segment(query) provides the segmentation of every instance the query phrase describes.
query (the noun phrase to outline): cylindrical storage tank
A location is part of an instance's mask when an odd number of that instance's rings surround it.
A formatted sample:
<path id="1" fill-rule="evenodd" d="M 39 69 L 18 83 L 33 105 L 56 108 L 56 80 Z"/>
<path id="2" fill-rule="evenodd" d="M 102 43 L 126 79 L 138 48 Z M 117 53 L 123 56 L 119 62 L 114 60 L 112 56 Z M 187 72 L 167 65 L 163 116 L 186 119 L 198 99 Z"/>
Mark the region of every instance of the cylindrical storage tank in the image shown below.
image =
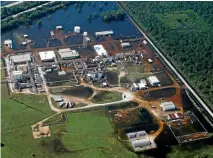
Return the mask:
<path id="1" fill-rule="evenodd" d="M 88 34 L 89 33 L 85 32 L 84 31 L 83 36 L 88 36 Z"/>
<path id="2" fill-rule="evenodd" d="M 132 142 L 134 147 L 136 148 L 139 147 L 147 146 L 151 144 L 149 140 L 147 139 L 143 140 L 139 140 Z"/>
<path id="3" fill-rule="evenodd" d="M 75 26 L 74 29 L 75 34 L 76 33 L 80 33 L 80 27 L 79 26 Z"/>

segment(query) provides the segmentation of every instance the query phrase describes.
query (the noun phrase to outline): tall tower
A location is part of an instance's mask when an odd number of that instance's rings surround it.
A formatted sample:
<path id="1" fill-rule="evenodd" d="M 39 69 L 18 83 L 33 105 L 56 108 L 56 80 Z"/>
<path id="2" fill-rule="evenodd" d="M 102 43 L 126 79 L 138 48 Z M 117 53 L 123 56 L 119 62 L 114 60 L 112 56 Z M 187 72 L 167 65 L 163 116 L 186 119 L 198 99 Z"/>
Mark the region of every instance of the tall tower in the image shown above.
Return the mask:
<path id="1" fill-rule="evenodd" d="M 83 48 L 86 48 L 87 46 L 87 41 L 88 43 L 87 38 L 88 34 L 89 33 L 85 32 L 83 34 Z"/>

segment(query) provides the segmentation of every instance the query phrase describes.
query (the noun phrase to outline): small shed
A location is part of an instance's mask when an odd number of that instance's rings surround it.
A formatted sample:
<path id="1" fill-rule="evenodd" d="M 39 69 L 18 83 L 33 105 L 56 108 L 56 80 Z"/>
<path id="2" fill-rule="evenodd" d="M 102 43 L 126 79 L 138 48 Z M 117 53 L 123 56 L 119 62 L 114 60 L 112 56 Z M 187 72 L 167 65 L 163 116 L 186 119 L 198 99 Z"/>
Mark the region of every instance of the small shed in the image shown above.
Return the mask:
<path id="1" fill-rule="evenodd" d="M 62 30 L 64 28 L 61 26 L 56 26 L 56 30 Z"/>
<path id="2" fill-rule="evenodd" d="M 54 101 L 59 102 L 63 101 L 63 98 L 60 96 L 54 96 L 54 99 L 53 97 Z"/>

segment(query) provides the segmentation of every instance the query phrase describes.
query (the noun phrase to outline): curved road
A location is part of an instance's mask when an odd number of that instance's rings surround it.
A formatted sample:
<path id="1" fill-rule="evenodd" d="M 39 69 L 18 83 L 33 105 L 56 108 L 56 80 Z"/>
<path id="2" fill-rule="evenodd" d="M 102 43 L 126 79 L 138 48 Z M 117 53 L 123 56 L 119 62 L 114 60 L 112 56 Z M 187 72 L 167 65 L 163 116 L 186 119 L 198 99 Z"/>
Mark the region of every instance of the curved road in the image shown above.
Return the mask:
<path id="1" fill-rule="evenodd" d="M 167 59 L 161 52 L 147 36 L 138 25 L 134 22 L 132 18 L 128 15 L 128 16 L 131 21 L 137 28 L 142 34 L 146 39 L 152 46 L 157 52 L 166 63 L 178 77 L 185 85 L 189 90 L 195 97 L 206 111 L 207 111 L 209 115 L 213 118 L 213 112 L 211 110 L 203 101 L 192 88 L 187 82 L 175 68 Z"/>

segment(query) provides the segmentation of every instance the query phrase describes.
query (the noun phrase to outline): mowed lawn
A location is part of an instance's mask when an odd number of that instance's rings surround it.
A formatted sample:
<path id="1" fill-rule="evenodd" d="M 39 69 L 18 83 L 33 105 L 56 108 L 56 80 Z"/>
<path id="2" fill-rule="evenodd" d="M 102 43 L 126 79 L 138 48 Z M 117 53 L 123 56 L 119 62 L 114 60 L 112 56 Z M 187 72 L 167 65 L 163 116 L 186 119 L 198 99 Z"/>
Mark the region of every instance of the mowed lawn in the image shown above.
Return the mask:
<path id="1" fill-rule="evenodd" d="M 90 157 L 91 158 L 97 158 L 101 157 L 108 158 L 118 157 L 120 158 L 124 157 L 127 158 L 132 157 L 136 157 L 136 155 L 135 154 L 131 152 L 117 140 L 117 133 L 112 126 L 102 110 L 97 110 L 99 111 L 95 111 L 76 113 L 67 113 L 68 123 L 66 123 L 66 126 L 65 131 L 66 131 L 61 138 L 61 140 L 66 148 L 72 153 L 76 153 L 76 157 L 86 158 Z M 53 127 L 56 128 L 58 127 Z"/>
<path id="2" fill-rule="evenodd" d="M 13 94 L 9 97 L 7 86 L 6 84 L 1 84 L 1 118 L 2 116 L 1 143 L 4 145 L 1 148 L 2 157 L 9 158 L 27 158 L 31 157 L 48 158 L 62 158 L 66 157 L 70 158 L 97 158 L 102 157 L 106 158 L 113 157 L 126 158 L 137 157 L 135 154 L 126 149 L 117 139 L 117 134 L 102 110 L 96 111 L 76 113 L 66 113 L 68 121 L 64 124 L 54 125 L 50 127 L 51 131 L 51 137 L 36 139 L 32 137 L 31 125 L 44 119 L 54 114 L 49 108 L 46 96 L 42 95 Z"/>

